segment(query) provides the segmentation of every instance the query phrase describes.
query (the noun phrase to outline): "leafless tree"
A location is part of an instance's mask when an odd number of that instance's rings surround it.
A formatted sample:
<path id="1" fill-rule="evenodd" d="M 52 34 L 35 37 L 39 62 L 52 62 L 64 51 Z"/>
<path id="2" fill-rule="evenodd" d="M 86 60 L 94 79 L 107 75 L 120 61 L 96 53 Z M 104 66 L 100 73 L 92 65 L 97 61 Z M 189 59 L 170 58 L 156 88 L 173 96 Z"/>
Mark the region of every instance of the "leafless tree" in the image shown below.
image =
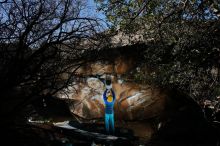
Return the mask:
<path id="1" fill-rule="evenodd" d="M 5 115 L 33 101 L 43 95 L 50 96 L 70 84 L 74 78 L 73 74 L 85 60 L 81 55 L 85 49 L 94 49 L 97 44 L 87 46 L 87 48 L 79 47 L 83 44 L 93 41 L 97 40 L 96 33 L 102 31 L 99 19 L 86 14 L 86 1 L 80 0 L 11 0 L 7 1 L 1 1 L 0 6 L 0 81 L 1 103 L 1 114 Z"/>

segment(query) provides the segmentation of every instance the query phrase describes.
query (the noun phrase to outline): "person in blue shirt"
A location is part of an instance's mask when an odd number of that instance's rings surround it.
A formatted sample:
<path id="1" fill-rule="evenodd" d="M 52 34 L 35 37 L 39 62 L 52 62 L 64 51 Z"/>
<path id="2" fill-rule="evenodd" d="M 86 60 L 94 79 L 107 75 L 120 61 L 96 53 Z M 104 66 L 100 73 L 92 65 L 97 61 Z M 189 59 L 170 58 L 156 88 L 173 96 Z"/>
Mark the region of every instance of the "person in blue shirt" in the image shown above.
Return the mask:
<path id="1" fill-rule="evenodd" d="M 114 134 L 114 103 L 116 98 L 115 95 L 114 91 L 111 89 L 107 89 L 104 91 L 103 98 L 105 105 L 105 126 L 107 134 Z"/>

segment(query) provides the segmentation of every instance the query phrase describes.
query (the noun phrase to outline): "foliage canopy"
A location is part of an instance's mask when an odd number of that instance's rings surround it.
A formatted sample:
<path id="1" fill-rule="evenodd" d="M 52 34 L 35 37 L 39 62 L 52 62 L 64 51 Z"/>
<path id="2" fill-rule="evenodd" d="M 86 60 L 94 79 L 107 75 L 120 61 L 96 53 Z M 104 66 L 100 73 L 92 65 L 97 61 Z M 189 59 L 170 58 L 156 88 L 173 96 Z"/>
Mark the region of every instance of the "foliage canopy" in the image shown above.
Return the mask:
<path id="1" fill-rule="evenodd" d="M 155 83 L 158 85 L 172 86 L 183 90 L 196 98 L 209 98 L 219 93 L 214 92 L 219 86 L 220 42 L 220 30 L 219 26 L 220 22 L 219 18 L 220 14 L 220 3 L 216 0 L 209 1 L 201 0 L 124 0 L 120 1 L 116 0 L 96 0 L 99 10 L 103 12 L 107 17 L 107 21 L 111 23 L 111 29 L 114 31 L 120 31 L 125 33 L 123 34 L 141 34 L 145 40 L 152 40 L 150 41 L 146 41 L 147 46 L 144 54 L 145 58 L 140 66 L 140 70 L 135 75 L 136 79 L 142 82 L 150 82 Z"/>

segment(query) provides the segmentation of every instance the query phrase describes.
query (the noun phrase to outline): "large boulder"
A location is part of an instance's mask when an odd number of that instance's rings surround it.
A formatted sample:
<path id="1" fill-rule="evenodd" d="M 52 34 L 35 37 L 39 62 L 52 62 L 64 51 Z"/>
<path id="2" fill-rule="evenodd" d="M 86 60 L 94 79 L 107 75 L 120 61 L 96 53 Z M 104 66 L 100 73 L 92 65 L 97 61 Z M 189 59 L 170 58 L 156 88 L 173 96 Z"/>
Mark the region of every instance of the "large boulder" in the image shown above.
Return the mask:
<path id="1" fill-rule="evenodd" d="M 158 116 L 164 109 L 165 103 L 166 95 L 161 92 L 161 90 L 152 88 L 149 86 L 144 86 L 133 83 L 125 82 L 123 83 L 117 80 L 113 80 L 112 87 L 116 94 L 116 100 L 114 108 L 116 119 L 121 120 L 147 119 Z M 104 115 L 104 104 L 102 95 L 105 89 L 104 85 L 99 79 L 95 78 L 89 78 L 84 82 L 77 83 L 74 87 L 69 88 L 69 95 L 63 94 L 59 97 L 72 100 L 71 104 L 72 104 L 70 108 L 71 112 L 77 115 L 86 119 L 102 118 Z"/>

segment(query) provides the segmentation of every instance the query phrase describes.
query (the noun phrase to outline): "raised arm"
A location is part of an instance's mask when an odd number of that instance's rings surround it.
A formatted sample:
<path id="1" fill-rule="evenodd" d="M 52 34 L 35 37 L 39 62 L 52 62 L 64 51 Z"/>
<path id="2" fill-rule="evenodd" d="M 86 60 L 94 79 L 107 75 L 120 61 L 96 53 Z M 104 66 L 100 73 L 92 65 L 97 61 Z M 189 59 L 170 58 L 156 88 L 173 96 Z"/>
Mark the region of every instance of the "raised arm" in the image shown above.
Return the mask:
<path id="1" fill-rule="evenodd" d="M 103 99 L 106 104 L 107 101 L 107 96 L 106 98 L 107 89 L 106 89 L 103 94 Z"/>
<path id="2" fill-rule="evenodd" d="M 113 103 L 115 101 L 116 97 L 115 96 L 115 92 L 111 89 L 112 94 L 113 98 Z"/>

